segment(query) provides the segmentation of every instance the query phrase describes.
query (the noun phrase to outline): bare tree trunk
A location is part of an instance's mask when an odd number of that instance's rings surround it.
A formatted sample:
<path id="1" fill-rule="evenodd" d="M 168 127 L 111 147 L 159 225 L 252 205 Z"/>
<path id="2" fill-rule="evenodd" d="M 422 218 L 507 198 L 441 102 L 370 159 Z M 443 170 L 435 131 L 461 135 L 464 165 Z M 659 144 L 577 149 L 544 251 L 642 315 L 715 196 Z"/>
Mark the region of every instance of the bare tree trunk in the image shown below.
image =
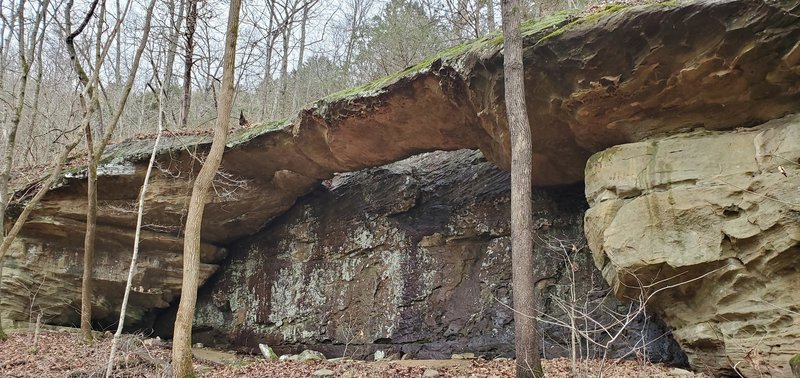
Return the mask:
<path id="1" fill-rule="evenodd" d="M 33 152 L 37 147 L 33 141 L 34 132 L 39 113 L 39 107 L 41 95 L 42 80 L 44 68 L 42 59 L 43 59 L 44 42 L 43 39 L 46 33 L 42 33 L 38 43 L 39 47 L 39 50 L 36 56 L 37 71 L 35 81 L 33 105 L 29 120 L 28 134 L 25 140 L 28 140 L 27 155 L 31 158 L 30 165 L 36 165 L 39 163 L 36 158 Z"/>
<path id="2" fill-rule="evenodd" d="M 484 0 L 486 1 L 487 11 L 487 22 L 488 30 L 489 32 L 493 32 L 496 28 L 495 20 L 494 5 L 494 0 Z"/>
<path id="3" fill-rule="evenodd" d="M 307 25 L 310 3 L 304 3 L 302 6 L 302 14 L 300 22 L 300 39 L 298 43 L 298 60 L 295 68 L 295 72 L 299 72 L 303 65 L 304 61 L 304 54 L 306 47 L 306 25 Z M 299 93 L 299 84 L 298 79 L 296 76 L 292 82 L 291 99 L 291 109 L 292 111 L 297 108 Z"/>
<path id="4" fill-rule="evenodd" d="M 0 336 L 0 341 L 6 341 L 8 337 L 3 328 L 2 321 L 2 317 L 0 316 Z M 4 265 L 2 259 L 0 259 L 0 293 L 4 292 L 3 291 L 3 269 Z M 1 315 L 3 314 L 0 311 L 0 315 Z"/>
<path id="5" fill-rule="evenodd" d="M 94 146 L 92 140 L 92 130 L 88 121 L 85 126 L 89 163 L 87 169 L 88 173 L 87 184 L 87 202 L 86 231 L 84 241 L 83 272 L 81 290 L 81 334 L 85 343 L 91 343 L 93 339 L 91 322 L 92 318 L 93 287 L 92 283 L 96 228 L 97 208 L 97 158 L 94 154 Z"/>
<path id="6" fill-rule="evenodd" d="M 2 51 L 0 51 L 0 69 L 0 89 L 5 85 L 5 76 L 8 66 L 8 56 L 11 50 L 11 46 L 13 42 L 13 36 L 16 26 L 17 17 L 13 16 L 17 13 L 15 1 L 11 0 L 9 7 L 10 13 L 13 17 L 10 17 L 10 22 L 6 23 L 5 17 L 4 19 L 2 31 L 3 40 L 2 47 Z M 6 28 L 8 28 L 9 32 L 8 38 L 5 34 Z M 1 10 L 6 8 L 0 8 Z M 2 5 L 1 1 L 0 5 Z"/>
<path id="7" fill-rule="evenodd" d="M 372 3 L 366 5 L 366 2 L 362 0 L 350 0 L 350 4 L 353 12 L 350 24 L 350 33 L 346 47 L 345 53 L 344 72 L 345 77 L 349 77 L 353 58 L 355 52 L 355 46 L 358 35 L 358 31 L 361 26 L 361 21 L 367 10 L 366 7 Z"/>
<path id="8" fill-rule="evenodd" d="M 204 208 L 209 195 L 209 190 L 221 162 L 227 137 L 232 107 L 236 46 L 238 31 L 241 0 L 231 0 L 230 4 L 223 64 L 223 74 L 219 105 L 217 109 L 217 118 L 212 145 L 203 165 L 198 174 L 194 183 L 186 220 L 184 235 L 184 251 L 182 289 L 174 330 L 172 362 L 174 377 L 182 378 L 193 375 L 191 347 L 191 334 L 197 296 L 199 277 L 201 231 Z"/>
<path id="9" fill-rule="evenodd" d="M 298 49 L 299 49 L 298 56 L 297 67 L 298 71 L 303 65 L 304 61 L 304 53 L 306 46 L 306 28 L 308 20 L 309 14 L 309 8 L 313 5 L 309 2 L 303 4 L 303 8 L 301 21 L 300 26 L 300 37 Z"/>
<path id="10" fill-rule="evenodd" d="M 16 137 L 24 106 L 29 70 L 30 69 L 25 54 L 24 6 L 22 4 L 18 7 L 16 16 L 20 24 L 17 32 L 19 48 L 18 58 L 21 69 L 20 87 L 10 124 L 4 129 L 5 155 L 3 161 L 2 170 L 0 170 L 0 232 L 4 233 L 5 229 L 4 224 L 6 208 L 10 198 L 9 187 L 8 187 L 14 159 L 14 151 L 16 143 Z"/>
<path id="11" fill-rule="evenodd" d="M 482 36 L 481 25 L 482 19 L 481 12 L 484 5 L 483 0 L 474 0 L 474 8 L 471 16 L 472 18 L 473 37 L 478 38 Z"/>
<path id="12" fill-rule="evenodd" d="M 274 46 L 277 34 L 272 30 L 275 22 L 275 10 L 274 6 L 270 1 L 270 13 L 267 31 L 269 35 L 267 39 L 267 44 L 265 54 L 264 83 L 264 89 L 262 101 L 262 107 L 261 118 L 266 120 L 269 108 L 269 96 L 272 91 L 272 58 Z"/>
<path id="13" fill-rule="evenodd" d="M 132 257 L 127 278 L 120 310 L 120 314 L 117 328 L 112 341 L 112 345 L 107 364 L 106 373 L 105 377 L 110 378 L 113 371 L 114 361 L 119 339 L 122 333 L 134 274 L 136 270 L 136 266 L 138 257 L 146 193 L 159 145 L 163 129 L 164 117 L 164 108 L 165 90 L 162 84 L 159 88 L 158 99 L 159 119 L 157 123 L 157 136 L 152 149 L 146 172 L 140 193 L 137 215 L 137 220 Z"/>
<path id="14" fill-rule="evenodd" d="M 114 65 L 115 80 L 114 83 L 116 86 L 120 85 L 122 81 L 122 77 L 121 68 L 122 67 L 121 60 L 122 53 L 121 49 L 122 45 L 121 38 L 116 38 L 116 45 Z M 116 0 L 115 6 L 116 6 L 117 17 L 119 18 L 122 17 L 122 11 L 120 7 L 120 1 Z"/>
<path id="15" fill-rule="evenodd" d="M 140 62 L 149 37 L 153 8 L 156 0 L 151 0 L 144 23 L 143 34 L 133 60 L 131 69 L 118 103 L 114 109 L 111 122 L 102 133 L 101 138 L 95 146 L 93 138 L 93 131 L 91 127 L 91 117 L 98 109 L 99 77 L 102 61 L 107 54 L 110 44 L 117 35 L 123 20 L 129 9 L 129 3 L 118 18 L 106 42 L 102 43 L 100 37 L 102 31 L 105 8 L 101 7 L 101 11 L 98 21 L 98 45 L 104 45 L 96 48 L 96 60 L 91 80 L 83 81 L 87 75 L 75 58 L 72 64 L 84 84 L 86 93 L 92 93 L 88 101 L 88 107 L 84 105 L 85 112 L 83 127 L 85 131 L 89 161 L 88 165 L 87 194 L 87 214 L 83 267 L 81 313 L 81 330 L 85 343 L 93 340 L 91 323 L 92 315 L 93 284 L 92 275 L 96 234 L 97 206 L 97 168 L 104 152 L 118 124 L 135 80 Z M 80 28 L 70 35 L 67 40 L 67 45 L 72 55 L 75 51 L 74 44 L 74 38 L 82 31 L 90 16 L 85 18 Z M 67 19 L 67 31 L 70 31 L 69 19 Z"/>
<path id="16" fill-rule="evenodd" d="M 291 30 L 291 23 L 286 19 L 282 33 L 282 51 L 283 53 L 281 61 L 281 72 L 280 76 L 281 84 L 279 96 L 282 104 L 286 104 L 285 99 L 288 83 L 288 65 L 289 53 Z"/>
<path id="17" fill-rule="evenodd" d="M 184 71 L 183 94 L 180 123 L 180 127 L 185 129 L 188 125 L 188 119 L 191 103 L 191 83 L 192 69 L 194 62 L 194 35 L 196 30 L 196 26 L 198 14 L 198 0 L 188 0 L 188 10 L 186 20 L 186 25 L 185 40 L 186 42 L 184 58 Z"/>
<path id="18" fill-rule="evenodd" d="M 164 100 L 165 104 L 169 99 L 169 92 L 172 85 L 172 81 L 174 69 L 174 64 L 177 53 L 177 49 L 178 41 L 184 18 L 185 4 L 186 4 L 185 0 L 180 0 L 177 15 L 175 13 L 175 5 L 173 1 L 168 1 L 170 9 L 170 18 L 172 23 L 170 32 L 168 36 L 168 44 L 163 84 Z"/>
<path id="19" fill-rule="evenodd" d="M 83 271 L 81 290 L 81 317 L 80 328 L 84 343 L 91 343 L 93 339 L 91 322 L 92 316 L 93 289 L 92 285 L 97 209 L 97 159 L 94 143 L 94 131 L 91 126 L 91 122 L 85 122 L 84 129 L 89 162 L 87 169 L 87 204 L 86 227 L 84 242 Z M 101 2 L 97 25 L 95 52 L 95 65 L 99 64 L 103 53 L 101 38 L 104 25 L 106 2 Z M 93 75 L 92 80 L 88 84 L 90 88 L 94 88 L 94 95 L 89 98 L 89 108 L 84 107 L 84 111 L 90 115 L 99 109 L 99 95 L 99 75 Z"/>
<path id="20" fill-rule="evenodd" d="M 524 80 L 524 70 L 522 58 L 522 41 L 520 29 L 521 18 L 518 0 L 503 0 L 504 68 L 505 100 L 511 140 L 512 161 L 511 166 L 511 231 L 512 253 L 512 276 L 515 331 L 516 373 L 517 378 L 544 377 L 539 354 L 538 331 L 536 320 L 538 296 L 535 284 L 534 253 L 532 233 L 532 140 L 525 101 Z"/>
<path id="21" fill-rule="evenodd" d="M 459 37 L 465 40 L 469 38 L 471 34 L 469 30 L 470 24 L 469 26 L 468 1 L 470 0 L 457 0 L 457 12 L 459 21 L 458 26 Z"/>

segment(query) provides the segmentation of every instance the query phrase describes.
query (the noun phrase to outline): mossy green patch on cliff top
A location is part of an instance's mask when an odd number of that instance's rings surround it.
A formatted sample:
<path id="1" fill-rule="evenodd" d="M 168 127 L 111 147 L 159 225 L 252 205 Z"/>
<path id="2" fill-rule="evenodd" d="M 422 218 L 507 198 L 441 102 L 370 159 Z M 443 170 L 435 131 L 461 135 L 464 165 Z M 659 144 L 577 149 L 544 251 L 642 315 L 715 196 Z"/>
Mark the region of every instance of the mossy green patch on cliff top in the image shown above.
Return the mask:
<path id="1" fill-rule="evenodd" d="M 251 128 L 237 130 L 237 131 L 230 135 L 226 143 L 226 147 L 229 148 L 236 146 L 251 140 L 261 135 L 279 130 L 282 130 L 293 125 L 293 122 L 288 118 L 281 120 L 259 124 L 256 125 Z"/>
<path id="2" fill-rule="evenodd" d="M 668 0 L 668 1 L 649 3 L 651 4 L 638 5 L 616 4 L 610 4 L 598 10 L 592 12 L 579 18 L 573 20 L 565 25 L 562 26 L 538 40 L 538 43 L 557 37 L 566 32 L 580 26 L 592 25 L 601 19 L 624 10 L 631 9 L 656 6 L 663 7 L 677 7 L 681 2 L 677 0 Z"/>
<path id="3" fill-rule="evenodd" d="M 501 32 L 494 32 L 475 40 L 463 43 L 447 49 L 417 64 L 362 85 L 342 90 L 331 94 L 313 104 L 320 108 L 325 108 L 328 103 L 359 97 L 367 97 L 377 94 L 403 79 L 409 79 L 428 70 L 437 61 L 441 61 L 443 65 L 449 65 L 461 71 L 468 70 L 470 67 L 459 67 L 462 60 L 467 56 L 473 54 L 486 57 L 499 53 L 502 49 L 503 37 Z M 529 19 L 521 23 L 521 32 L 524 39 L 530 39 L 539 42 L 556 37 L 573 27 L 580 25 L 590 24 L 602 18 L 633 6 L 622 4 L 611 4 L 579 18 L 579 10 L 568 10 L 557 12 L 551 15 L 536 19 Z M 680 1 L 671 0 L 663 2 L 644 5 L 677 6 Z"/>
<path id="4" fill-rule="evenodd" d="M 561 35 L 561 34 L 578 26 L 594 22 L 606 16 L 613 14 L 626 8 L 628 6 L 615 4 L 611 4 L 606 6 L 601 10 L 576 19 L 572 21 L 539 39 L 538 43 L 548 40 Z"/>
<path id="5" fill-rule="evenodd" d="M 365 97 L 377 94 L 400 80 L 411 78 L 418 74 L 424 73 L 433 66 L 434 62 L 441 61 L 443 65 L 453 66 L 457 69 L 469 69 L 469 67 L 459 67 L 462 59 L 471 54 L 476 54 L 480 56 L 489 56 L 498 53 L 502 47 L 503 37 L 500 32 L 495 32 L 475 40 L 463 43 L 447 49 L 415 65 L 408 67 L 403 70 L 372 81 L 363 85 L 343 90 L 329 95 L 316 103 L 321 109 L 325 104 L 356 97 Z M 521 25 L 521 31 L 524 38 L 540 34 L 553 28 L 560 27 L 576 17 L 574 11 L 562 11 L 552 15 L 538 19 L 524 21 Z"/>
<path id="6" fill-rule="evenodd" d="M 497 38 L 494 33 L 479 39 L 449 48 L 440 53 L 421 62 L 397 72 L 372 81 L 362 85 L 342 90 L 329 95 L 317 102 L 318 106 L 322 107 L 323 103 L 329 103 L 356 97 L 364 97 L 376 94 L 382 90 L 399 81 L 406 78 L 411 78 L 420 73 L 427 71 L 437 60 L 446 61 L 448 62 L 471 51 L 478 50 L 486 46 L 491 46 L 491 41 Z"/>
<path id="7" fill-rule="evenodd" d="M 114 145 L 109 148 L 100 163 L 101 165 L 108 164 L 121 164 L 125 162 L 133 162 L 148 159 L 152 151 L 155 138 L 149 139 L 130 139 Z M 173 151 L 185 150 L 190 146 L 195 146 L 203 144 L 211 144 L 211 135 L 170 135 L 165 132 L 160 140 L 157 153 L 158 155 Z"/>

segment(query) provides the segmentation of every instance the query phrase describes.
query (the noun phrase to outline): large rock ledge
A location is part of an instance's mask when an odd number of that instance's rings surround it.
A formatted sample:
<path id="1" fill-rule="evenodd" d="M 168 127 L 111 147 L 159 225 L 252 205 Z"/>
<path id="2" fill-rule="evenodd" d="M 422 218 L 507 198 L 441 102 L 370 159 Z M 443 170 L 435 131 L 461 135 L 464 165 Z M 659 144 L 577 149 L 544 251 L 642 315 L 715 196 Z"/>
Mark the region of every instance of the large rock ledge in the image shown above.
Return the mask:
<path id="1" fill-rule="evenodd" d="M 800 110 L 800 25 L 797 2 L 733 0 L 661 4 L 610 10 L 580 19 L 564 15 L 525 25 L 525 47 L 527 102 L 535 143 L 533 161 L 536 184 L 553 186 L 582 182 L 585 163 L 591 154 L 615 145 L 698 128 L 721 130 L 758 124 Z M 231 138 L 205 215 L 202 236 L 205 246 L 203 278 L 209 277 L 226 255 L 225 247 L 246 236 L 253 235 L 293 206 L 295 201 L 338 172 L 347 172 L 389 163 L 426 151 L 479 148 L 490 161 L 503 169 L 509 166 L 509 136 L 504 114 L 501 39 L 489 37 L 454 49 L 394 76 L 349 92 L 336 94 L 309 106 L 292 119 L 236 132 Z M 53 286 L 36 295 L 47 320 L 76 325 L 80 264 L 85 212 L 85 182 L 78 171 L 69 173 L 36 210 L 7 264 L 16 273 L 6 275 L 3 285 L 16 285 L 14 294 L 0 297 L 4 319 L 28 320 L 33 287 Z M 192 180 L 209 145 L 208 137 L 166 138 L 147 198 L 145 257 L 134 284 L 138 289 L 131 324 L 145 324 L 154 311 L 167 306 L 179 292 L 181 225 Z M 119 144 L 108 153 L 100 180 L 96 315 L 99 323 L 113 323 L 128 260 L 126 252 L 135 222 L 135 201 L 144 173 L 144 159 L 153 142 L 137 140 Z"/>
<path id="2" fill-rule="evenodd" d="M 774 376 L 791 376 L 788 364 L 790 358 L 800 351 L 800 243 L 800 114 L 769 122 L 759 127 L 726 132 L 702 131 L 614 147 L 593 156 L 586 169 L 586 195 L 591 207 L 586 213 L 585 230 L 596 263 L 619 296 L 636 296 L 638 287 L 658 282 L 649 292 L 674 285 L 653 297 L 649 305 L 661 314 L 688 355 L 692 365 L 702 371 L 732 374 L 734 364 L 748 377 L 770 372 Z"/>

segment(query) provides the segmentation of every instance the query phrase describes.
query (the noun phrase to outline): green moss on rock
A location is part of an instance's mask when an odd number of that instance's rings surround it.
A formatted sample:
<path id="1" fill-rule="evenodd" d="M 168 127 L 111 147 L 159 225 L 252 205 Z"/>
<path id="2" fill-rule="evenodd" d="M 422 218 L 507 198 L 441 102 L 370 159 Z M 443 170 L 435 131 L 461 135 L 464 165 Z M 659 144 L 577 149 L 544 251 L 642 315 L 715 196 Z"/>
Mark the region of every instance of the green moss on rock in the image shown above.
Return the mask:
<path id="1" fill-rule="evenodd" d="M 458 66 L 458 62 L 470 54 L 490 54 L 498 52 L 502 48 L 503 36 L 499 31 L 475 40 L 463 43 L 445 50 L 439 53 L 403 70 L 375 80 L 360 86 L 346 89 L 327 96 L 318 103 L 321 108 L 324 104 L 349 98 L 367 96 L 375 94 L 404 78 L 411 78 L 420 73 L 425 73 L 437 60 L 452 66 Z M 521 26 L 521 31 L 524 38 L 538 35 L 553 28 L 558 28 L 575 18 L 574 11 L 562 11 L 549 16 L 538 19 L 524 21 Z"/>
<path id="2" fill-rule="evenodd" d="M 581 25 L 592 24 L 602 18 L 627 8 L 625 5 L 613 4 L 606 6 L 601 10 L 576 19 L 548 34 L 539 40 L 539 43 L 552 38 L 559 36 L 569 30 Z"/>
<path id="3" fill-rule="evenodd" d="M 789 362 L 793 376 L 795 378 L 800 378 L 800 352 L 793 357 L 791 358 Z"/>
<path id="4" fill-rule="evenodd" d="M 289 118 L 266 123 L 258 124 L 251 128 L 247 129 L 242 129 L 229 136 L 226 146 L 229 148 L 249 141 L 261 135 L 279 130 L 282 130 L 293 125 L 293 123 Z"/>
<path id="5" fill-rule="evenodd" d="M 591 25 L 595 23 L 599 20 L 611 15 L 627 9 L 635 8 L 640 6 L 632 6 L 621 4 L 610 4 L 595 12 L 573 20 L 565 25 L 562 26 L 545 36 L 538 41 L 539 43 L 558 36 L 581 25 Z M 643 7 L 649 7 L 653 6 L 664 7 L 675 7 L 681 4 L 679 0 L 670 0 L 668 1 L 660 2 L 643 5 Z"/>

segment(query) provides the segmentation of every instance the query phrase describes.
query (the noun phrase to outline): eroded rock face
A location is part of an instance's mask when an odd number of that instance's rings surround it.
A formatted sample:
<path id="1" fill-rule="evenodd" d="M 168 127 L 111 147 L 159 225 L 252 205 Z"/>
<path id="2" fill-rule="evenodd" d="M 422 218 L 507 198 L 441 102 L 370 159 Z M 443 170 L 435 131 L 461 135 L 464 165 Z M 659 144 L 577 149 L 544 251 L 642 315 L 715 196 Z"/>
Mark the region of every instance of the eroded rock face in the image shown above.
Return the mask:
<path id="1" fill-rule="evenodd" d="M 733 374 L 733 364 L 747 376 L 770 373 L 776 376 L 790 376 L 788 360 L 800 350 L 800 221 L 800 115 L 792 115 L 755 128 L 724 132 L 701 131 L 613 147 L 593 156 L 586 167 L 586 195 L 591 207 L 586 214 L 586 235 L 596 263 L 619 296 L 636 296 L 636 277 L 645 284 L 661 281 L 649 291 L 663 288 L 649 303 L 674 330 L 674 335 L 687 353 L 692 366 L 702 371 Z"/>
<path id="2" fill-rule="evenodd" d="M 667 133 L 685 132 L 701 126 L 715 131 L 753 125 L 800 110 L 800 25 L 797 2 L 731 0 L 634 7 L 579 19 L 562 15 L 524 27 L 527 101 L 535 143 L 533 161 L 534 181 L 539 185 L 559 186 L 582 182 L 585 162 L 591 154 L 615 145 Z M 205 249 L 203 279 L 212 273 L 224 256 L 224 248 L 256 233 L 292 207 L 296 200 L 339 172 L 349 172 L 394 162 L 422 152 L 479 148 L 489 161 L 502 168 L 509 167 L 510 148 L 504 108 L 501 45 L 496 37 L 487 37 L 363 88 L 322 99 L 285 122 L 241 130 L 231 135 L 214 191 L 206 208 L 202 233 Z M 77 324 L 78 282 L 85 213 L 85 182 L 80 172 L 72 172 L 45 198 L 22 233 L 22 241 L 7 262 L 9 269 L 3 281 L 14 293 L 0 297 L 4 319 L 28 320 L 27 290 L 44 279 L 38 272 L 53 272 L 53 289 L 36 297 L 45 304 L 64 303 L 51 308 L 54 323 Z M 133 303 L 137 317 L 128 324 L 138 323 L 176 297 L 182 222 L 192 181 L 211 139 L 206 136 L 166 138 L 158 158 L 158 168 L 146 198 L 146 257 L 133 285 L 142 288 L 142 299 Z M 99 322 L 115 322 L 114 308 L 120 297 L 135 221 L 134 207 L 152 141 L 136 140 L 114 146 L 105 159 L 99 186 L 97 294 L 95 313 Z M 411 205 L 400 201 L 398 210 Z"/>
<path id="3" fill-rule="evenodd" d="M 38 218 L 29 222 L 25 236 L 15 242 L 6 258 L 1 301 L 4 321 L 35 321 L 40 312 L 44 321 L 51 324 L 77 326 L 79 322 L 83 252 L 83 232 L 73 231 L 79 226 L 65 219 L 49 220 Z M 126 320 L 133 329 L 151 327 L 157 310 L 165 309 L 178 298 L 181 288 L 183 239 L 173 236 L 144 230 L 140 244 L 140 253 Z M 104 225 L 97 227 L 98 237 L 97 250 L 104 252 L 96 257 L 94 272 L 95 285 L 93 309 L 96 325 L 104 330 L 117 322 L 131 256 L 134 232 Z M 211 262 L 219 262 L 225 255 L 225 250 L 204 243 L 201 251 L 200 278 L 206 280 L 218 267 Z"/>
<path id="4" fill-rule="evenodd" d="M 566 25 L 544 37 L 534 34 L 525 38 L 526 100 L 534 138 L 533 179 L 544 185 L 581 181 L 586 160 L 591 154 L 617 144 L 637 141 L 660 134 L 687 131 L 698 127 L 715 130 L 754 125 L 798 110 L 800 93 L 800 6 L 797 2 L 735 1 L 699 1 L 674 7 L 661 4 L 630 8 Z M 502 63 L 489 58 L 487 70 L 477 70 L 469 76 L 470 97 L 483 128 L 493 137 L 490 146 L 479 145 L 490 159 L 502 167 L 510 168 L 510 147 L 503 109 Z"/>
<path id="5" fill-rule="evenodd" d="M 294 208 L 257 235 L 231 247 L 231 257 L 201 292 L 195 325 L 201 331 L 194 337 L 206 343 L 229 343 L 250 348 L 267 342 L 280 354 L 310 348 L 324 351 L 329 356 L 353 355 L 364 358 L 378 349 L 410 353 L 421 358 L 449 358 L 452 353 L 471 352 L 490 355 L 513 355 L 513 315 L 508 306 L 510 302 L 509 177 L 474 151 L 429 153 L 386 166 L 334 177 L 329 189 L 323 188 L 300 200 Z M 603 294 L 609 291 L 593 266 L 582 237 L 581 217 L 585 208 L 580 185 L 536 191 L 535 202 L 541 284 L 547 294 L 541 304 L 548 314 L 567 322 L 553 298 L 566 299 L 573 271 L 579 304 L 589 297 L 589 307 L 602 303 L 614 309 L 619 303 Z M 642 333 L 646 340 L 664 336 L 666 330 L 642 318 L 613 347 L 610 355 L 619 356 L 629 352 Z M 568 333 L 562 328 L 545 324 L 546 351 L 548 356 L 565 355 L 569 344 Z M 678 360 L 680 354 L 668 335 L 649 346 L 655 360 Z M 574 260 L 574 266 L 565 263 L 565 255 Z M 608 321 L 607 316 L 598 315 L 597 320 Z M 565 247 L 553 248 L 560 240 Z"/>

